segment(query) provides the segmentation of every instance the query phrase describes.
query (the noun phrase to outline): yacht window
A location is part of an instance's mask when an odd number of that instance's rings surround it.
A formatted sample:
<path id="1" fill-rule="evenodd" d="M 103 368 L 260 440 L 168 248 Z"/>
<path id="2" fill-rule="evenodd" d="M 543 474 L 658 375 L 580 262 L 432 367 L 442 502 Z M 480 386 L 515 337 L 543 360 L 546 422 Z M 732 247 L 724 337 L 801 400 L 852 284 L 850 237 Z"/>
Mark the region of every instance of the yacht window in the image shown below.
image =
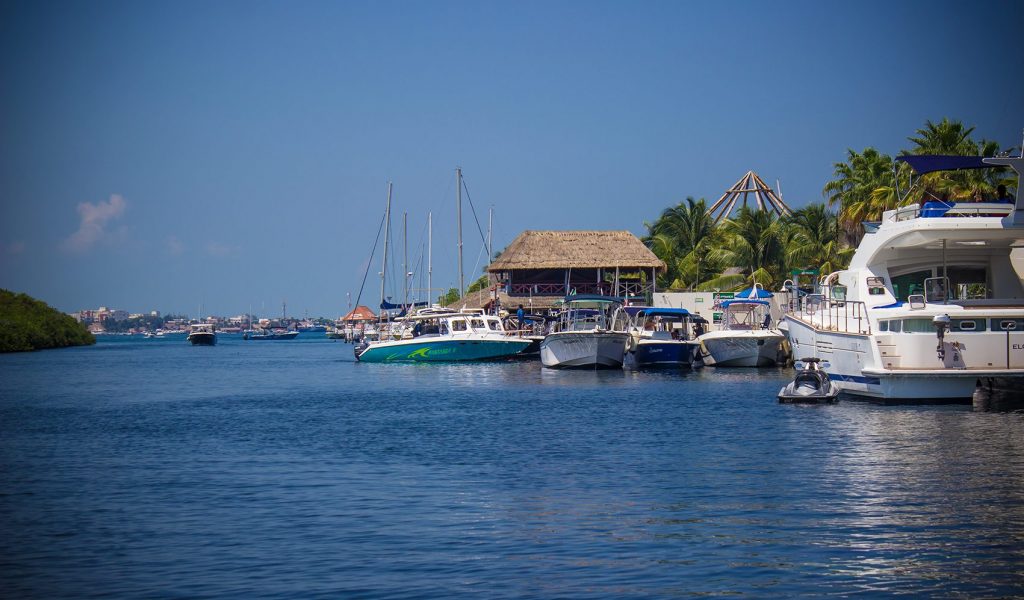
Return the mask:
<path id="1" fill-rule="evenodd" d="M 886 293 L 886 289 L 884 285 L 884 279 L 880 277 L 868 277 L 866 281 L 869 295 L 883 295 Z"/>
<path id="2" fill-rule="evenodd" d="M 887 332 L 889 329 L 889 321 L 885 320 L 883 320 L 879 322 L 879 328 L 880 332 Z"/>
<path id="3" fill-rule="evenodd" d="M 490 330 L 496 331 L 500 330 L 500 322 L 496 320 L 490 320 L 489 319 L 488 324 Z"/>
<path id="4" fill-rule="evenodd" d="M 911 318 L 902 320 L 904 333 L 934 333 L 936 329 L 931 318 Z"/>
<path id="5" fill-rule="evenodd" d="M 467 331 L 467 324 L 465 320 L 460 319 L 451 321 L 451 327 L 452 331 Z"/>
<path id="6" fill-rule="evenodd" d="M 972 319 L 956 319 L 951 322 L 951 330 L 956 331 L 986 331 L 986 320 L 982 319 L 978 320 Z"/>
<path id="7" fill-rule="evenodd" d="M 897 319 L 889 321 L 890 332 L 894 332 L 898 333 L 902 331 L 902 324 L 901 320 Z"/>
<path id="8" fill-rule="evenodd" d="M 994 318 L 991 323 L 993 331 L 1019 331 L 1024 330 L 1024 319 L 1014 319 Z"/>
<path id="9" fill-rule="evenodd" d="M 481 319 L 474 319 L 471 321 L 471 325 L 473 329 L 483 329 L 485 328 L 484 323 Z"/>
<path id="10" fill-rule="evenodd" d="M 837 302 L 841 302 L 845 301 L 846 297 L 847 288 L 844 286 L 838 285 L 832 287 L 831 292 L 831 299 Z"/>

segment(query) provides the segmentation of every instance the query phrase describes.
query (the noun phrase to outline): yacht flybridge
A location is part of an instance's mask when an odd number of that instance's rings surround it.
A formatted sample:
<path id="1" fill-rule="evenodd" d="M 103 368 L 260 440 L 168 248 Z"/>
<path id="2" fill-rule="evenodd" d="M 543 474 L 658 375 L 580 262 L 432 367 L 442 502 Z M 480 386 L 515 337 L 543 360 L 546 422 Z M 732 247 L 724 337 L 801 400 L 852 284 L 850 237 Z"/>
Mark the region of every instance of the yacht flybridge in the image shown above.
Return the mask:
<path id="1" fill-rule="evenodd" d="M 969 402 L 977 385 L 1024 386 L 1024 288 L 1021 277 L 1024 258 L 1024 201 L 1018 182 L 1015 202 L 927 203 L 886 211 L 880 225 L 866 233 L 848 269 L 825 276 L 819 292 L 794 300 L 784 318 L 794 356 L 819 356 L 828 375 L 846 393 L 888 401 Z M 934 171 L 1009 166 L 1019 175 L 1024 169 L 1023 157 L 904 156 L 897 159 L 907 161 L 918 175 Z"/>

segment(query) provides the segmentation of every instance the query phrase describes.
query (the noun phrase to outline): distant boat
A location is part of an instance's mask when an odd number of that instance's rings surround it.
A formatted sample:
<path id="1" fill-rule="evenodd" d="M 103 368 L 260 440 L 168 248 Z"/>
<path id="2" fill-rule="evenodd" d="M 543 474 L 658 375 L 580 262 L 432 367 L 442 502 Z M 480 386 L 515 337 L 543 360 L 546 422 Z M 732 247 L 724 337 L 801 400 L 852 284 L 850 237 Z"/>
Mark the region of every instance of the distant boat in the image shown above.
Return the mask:
<path id="1" fill-rule="evenodd" d="M 593 369 L 622 367 L 626 345 L 629 335 L 627 329 L 629 318 L 622 308 L 622 299 L 596 295 L 572 295 L 565 298 L 565 304 L 555 331 L 548 334 L 540 344 L 540 353 L 543 366 L 551 368 L 580 368 Z"/>
<path id="2" fill-rule="evenodd" d="M 298 331 L 275 330 L 263 329 L 257 329 L 255 330 L 246 330 L 243 334 L 243 339 L 248 340 L 288 340 L 293 339 L 299 335 Z"/>
<path id="3" fill-rule="evenodd" d="M 216 345 L 217 339 L 216 333 L 214 325 L 210 324 L 201 323 L 191 325 L 190 331 L 186 339 L 193 345 L 202 345 L 211 346 Z"/>

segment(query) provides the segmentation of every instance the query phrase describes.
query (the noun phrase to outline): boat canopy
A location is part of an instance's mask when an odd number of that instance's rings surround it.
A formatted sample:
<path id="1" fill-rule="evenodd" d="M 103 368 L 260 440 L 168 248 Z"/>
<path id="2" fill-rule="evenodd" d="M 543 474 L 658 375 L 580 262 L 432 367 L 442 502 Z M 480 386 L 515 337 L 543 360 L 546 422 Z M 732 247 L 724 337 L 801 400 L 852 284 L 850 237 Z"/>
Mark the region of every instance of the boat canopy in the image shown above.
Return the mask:
<path id="1" fill-rule="evenodd" d="M 756 296 L 753 292 L 755 288 L 747 288 L 739 292 L 735 292 L 734 299 L 761 298 L 769 298 L 773 297 L 773 293 L 758 286 L 756 289 Z"/>
<path id="2" fill-rule="evenodd" d="M 728 308 L 733 305 L 744 304 L 759 305 L 768 306 L 771 304 L 769 302 L 762 300 L 751 299 L 743 298 L 738 298 L 731 300 L 727 300 L 721 303 L 721 308 Z"/>
<path id="3" fill-rule="evenodd" d="M 664 317 L 686 319 L 690 317 L 690 314 L 688 310 L 681 308 L 648 308 L 650 307 L 639 310 L 637 314 L 649 317 Z"/>
<path id="4" fill-rule="evenodd" d="M 905 162 L 911 166 L 913 170 L 919 174 L 924 174 L 937 171 L 946 171 L 964 169 L 996 168 L 1000 166 L 983 162 L 985 157 L 975 156 L 933 155 L 906 155 L 899 156 L 894 160 Z"/>

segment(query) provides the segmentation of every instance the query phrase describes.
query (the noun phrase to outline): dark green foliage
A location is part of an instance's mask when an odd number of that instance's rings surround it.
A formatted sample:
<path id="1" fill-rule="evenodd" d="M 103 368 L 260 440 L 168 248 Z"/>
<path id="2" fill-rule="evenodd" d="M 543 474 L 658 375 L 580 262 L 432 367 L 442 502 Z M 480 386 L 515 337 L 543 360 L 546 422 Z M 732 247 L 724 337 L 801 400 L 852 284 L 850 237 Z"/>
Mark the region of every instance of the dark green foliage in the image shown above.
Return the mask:
<path id="1" fill-rule="evenodd" d="M 0 352 L 15 352 L 80 345 L 95 344 L 95 338 L 79 323 L 72 318 L 25 294 L 17 294 L 0 288 Z"/>

